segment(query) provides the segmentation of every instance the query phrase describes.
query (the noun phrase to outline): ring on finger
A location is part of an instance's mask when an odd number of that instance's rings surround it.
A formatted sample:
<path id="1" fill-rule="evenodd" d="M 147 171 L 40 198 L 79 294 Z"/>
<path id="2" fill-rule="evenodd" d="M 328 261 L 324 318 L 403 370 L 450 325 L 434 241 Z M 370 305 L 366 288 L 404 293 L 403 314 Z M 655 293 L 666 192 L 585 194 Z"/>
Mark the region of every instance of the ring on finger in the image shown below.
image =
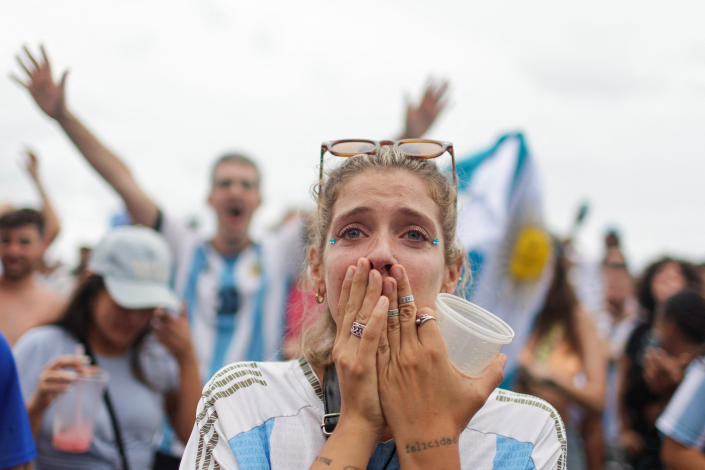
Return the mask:
<path id="1" fill-rule="evenodd" d="M 436 320 L 436 319 L 433 315 L 423 313 L 417 316 L 415 322 L 416 322 L 416 326 L 419 327 L 421 326 L 428 321 L 432 320 Z"/>
<path id="2" fill-rule="evenodd" d="M 359 338 L 361 338 L 365 327 L 365 325 L 356 321 L 355 320 L 352 324 L 350 331 L 351 334 Z"/>
<path id="3" fill-rule="evenodd" d="M 399 316 L 399 309 L 397 308 L 392 309 L 388 310 L 388 317 L 394 317 Z"/>
<path id="4" fill-rule="evenodd" d="M 409 296 L 404 296 L 400 297 L 398 304 L 401 305 L 414 302 L 414 296 L 412 295 L 407 295 Z"/>

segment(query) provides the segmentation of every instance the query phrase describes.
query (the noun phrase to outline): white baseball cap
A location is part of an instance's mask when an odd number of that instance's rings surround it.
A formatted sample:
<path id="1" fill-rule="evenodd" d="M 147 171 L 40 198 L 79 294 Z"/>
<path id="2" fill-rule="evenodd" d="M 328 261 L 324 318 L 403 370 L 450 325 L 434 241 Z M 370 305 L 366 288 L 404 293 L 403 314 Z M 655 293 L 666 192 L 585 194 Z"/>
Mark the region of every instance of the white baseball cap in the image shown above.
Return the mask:
<path id="1" fill-rule="evenodd" d="M 103 277 L 107 290 L 113 300 L 123 308 L 137 309 L 163 307 L 174 310 L 178 309 L 180 302 L 169 286 L 172 259 L 170 249 L 162 236 L 150 228 L 139 226 L 126 226 L 113 229 L 103 238 L 93 250 L 88 265 L 88 271 Z"/>

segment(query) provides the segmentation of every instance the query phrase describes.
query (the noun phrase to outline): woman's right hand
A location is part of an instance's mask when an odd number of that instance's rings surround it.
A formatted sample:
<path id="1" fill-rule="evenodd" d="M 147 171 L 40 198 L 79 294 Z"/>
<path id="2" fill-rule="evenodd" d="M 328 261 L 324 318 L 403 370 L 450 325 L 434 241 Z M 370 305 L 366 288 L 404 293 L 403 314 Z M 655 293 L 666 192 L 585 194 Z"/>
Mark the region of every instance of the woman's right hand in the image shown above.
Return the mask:
<path id="1" fill-rule="evenodd" d="M 388 299 L 382 295 L 382 277 L 379 271 L 370 268 L 370 262 L 365 258 L 360 258 L 356 266 L 349 266 L 342 287 L 338 307 L 337 332 L 332 354 L 338 376 L 341 399 L 341 414 L 336 431 L 352 427 L 356 433 L 363 432 L 379 440 L 386 425 L 380 404 L 377 379 L 376 357 L 381 336 L 386 326 Z M 363 323 L 365 327 L 360 338 L 350 333 L 353 322 Z"/>
<path id="2" fill-rule="evenodd" d="M 58 394 L 67 391 L 72 382 L 78 378 L 78 373 L 89 365 L 90 359 L 84 355 L 64 355 L 58 357 L 44 367 L 40 375 L 37 387 L 33 395 L 28 404 L 29 409 L 36 412 L 40 412 L 48 407 Z"/>

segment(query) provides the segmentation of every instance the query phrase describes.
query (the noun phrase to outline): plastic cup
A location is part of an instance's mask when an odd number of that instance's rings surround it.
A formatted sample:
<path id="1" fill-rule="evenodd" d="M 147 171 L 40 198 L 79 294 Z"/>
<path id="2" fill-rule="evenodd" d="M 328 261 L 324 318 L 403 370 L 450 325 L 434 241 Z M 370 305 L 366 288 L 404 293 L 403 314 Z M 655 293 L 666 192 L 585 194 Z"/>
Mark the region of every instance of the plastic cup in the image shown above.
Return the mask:
<path id="1" fill-rule="evenodd" d="M 107 373 L 100 371 L 95 371 L 82 374 L 73 382 L 68 390 L 57 397 L 54 403 L 54 410 L 52 443 L 55 448 L 67 452 L 80 453 L 88 451 L 91 445 L 96 414 L 99 406 L 103 403 L 102 394 L 108 379 Z"/>
<path id="2" fill-rule="evenodd" d="M 442 293 L 437 296 L 435 304 L 438 315 L 439 326 L 447 348 L 448 354 L 453 364 L 465 374 L 471 376 L 477 376 L 500 350 L 505 345 L 510 343 L 514 337 L 514 332 L 508 324 L 488 311 L 462 298 L 450 294 Z"/>

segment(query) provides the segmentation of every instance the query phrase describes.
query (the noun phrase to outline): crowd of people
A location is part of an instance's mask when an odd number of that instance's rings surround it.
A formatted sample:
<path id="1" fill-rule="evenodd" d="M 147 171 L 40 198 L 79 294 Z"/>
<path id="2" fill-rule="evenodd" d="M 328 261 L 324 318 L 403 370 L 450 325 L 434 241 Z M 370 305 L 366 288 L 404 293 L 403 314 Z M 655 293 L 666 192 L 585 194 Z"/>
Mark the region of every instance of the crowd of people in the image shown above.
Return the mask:
<path id="1" fill-rule="evenodd" d="M 417 103 L 408 105 L 403 130 L 395 141 L 343 140 L 323 144 L 313 212 L 293 214 L 260 241 L 250 238 L 251 219 L 262 202 L 260 169 L 251 157 L 227 152 L 212 164 L 208 202 L 216 217 L 215 233 L 204 239 L 153 200 L 122 160 L 77 117 L 66 96 L 66 73 L 57 82 L 43 46 L 38 57 L 26 49 L 16 58 L 20 67 L 13 79 L 26 90 L 41 111 L 54 120 L 97 174 L 118 193 L 129 213 L 131 225 L 111 229 L 95 247 L 80 247 L 80 263 L 71 271 L 46 262 L 45 252 L 62 228 L 40 179 L 38 156 L 27 150 L 27 170 L 40 194 L 41 208 L 1 207 L 0 224 L 0 468 L 175 469 L 348 468 L 455 468 L 608 470 L 705 469 L 705 310 L 703 269 L 687 261 L 663 256 L 640 273 L 631 272 L 618 233 L 608 233 L 598 274 L 587 280 L 579 268 L 584 261 L 569 240 L 553 237 L 551 282 L 529 336 L 513 339 L 522 343 L 518 372 L 507 390 L 500 388 L 506 357 L 499 353 L 478 377 L 463 376 L 449 361 L 432 306 L 439 292 L 462 294 L 470 276 L 465 249 L 457 242 L 457 178 L 452 144 L 422 138 L 447 104 L 447 82 L 430 83 Z M 54 404 L 81 376 L 108 372 L 90 447 L 80 453 L 64 450 L 53 441 Z M 433 159 L 449 152 L 453 158 L 452 176 L 439 170 Z M 598 285 L 598 300 L 581 298 L 583 281 Z M 324 152 L 342 160 L 336 168 L 324 169 Z"/>

